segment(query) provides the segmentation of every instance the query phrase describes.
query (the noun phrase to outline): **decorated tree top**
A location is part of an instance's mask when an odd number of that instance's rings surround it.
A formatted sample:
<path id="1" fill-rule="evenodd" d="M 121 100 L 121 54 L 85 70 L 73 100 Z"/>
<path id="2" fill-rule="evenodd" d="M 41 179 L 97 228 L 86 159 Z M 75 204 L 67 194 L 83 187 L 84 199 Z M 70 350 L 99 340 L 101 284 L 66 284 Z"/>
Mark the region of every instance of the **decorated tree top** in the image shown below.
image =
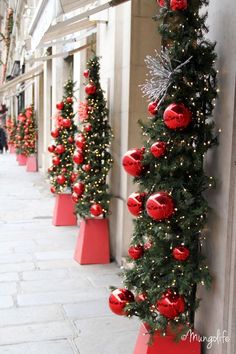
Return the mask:
<path id="1" fill-rule="evenodd" d="M 76 131 L 76 127 L 74 123 L 73 100 L 74 84 L 72 80 L 68 80 L 64 86 L 64 93 L 63 100 L 56 105 L 57 111 L 55 118 L 55 126 L 51 133 L 51 135 L 54 140 L 52 144 L 48 148 L 49 152 L 53 153 L 52 161 L 52 165 L 48 170 L 50 178 L 51 186 L 51 193 L 63 193 L 68 189 L 70 190 L 75 177 L 73 170 L 73 166 L 74 142 L 74 136 Z"/>
<path id="2" fill-rule="evenodd" d="M 25 120 L 24 125 L 24 143 L 26 156 L 34 155 L 37 151 L 37 137 L 38 139 L 37 126 L 35 116 L 34 108 L 32 104 L 25 109 L 26 122 Z"/>
<path id="3" fill-rule="evenodd" d="M 146 61 L 150 76 L 141 88 L 150 101 L 148 108 L 149 118 L 147 123 L 142 123 L 143 133 L 145 137 L 145 148 L 129 150 L 123 158 L 123 165 L 126 172 L 135 177 L 134 181 L 139 184 L 139 190 L 128 198 L 128 210 L 137 217 L 134 221 L 135 230 L 128 253 L 131 267 L 124 271 L 124 282 L 127 289 L 115 290 L 110 299 L 110 307 L 115 313 L 138 316 L 148 326 L 150 333 L 160 329 L 164 334 L 170 325 L 177 326 L 181 325 L 187 328 L 194 326 L 194 313 L 199 304 L 196 295 L 197 284 L 210 286 L 211 278 L 201 248 L 208 211 L 208 204 L 202 192 L 213 186 L 215 180 L 205 174 L 203 166 L 204 155 L 217 142 L 213 131 L 214 125 L 211 117 L 217 92 L 216 87 L 216 72 L 214 67 L 216 56 L 214 49 L 215 45 L 206 39 L 207 28 L 205 24 L 207 15 L 200 10 L 203 5 L 207 5 L 207 0 L 159 0 L 160 13 L 156 18 L 159 22 L 159 29 L 163 42 L 163 46 L 159 54 L 147 57 Z M 132 299 L 125 291 L 136 294 Z M 117 301 L 114 303 L 114 292 Z"/>
<path id="4" fill-rule="evenodd" d="M 99 58 L 95 56 L 88 61 L 87 69 L 84 73 L 84 77 L 88 80 L 85 87 L 86 97 L 85 102 L 81 102 L 79 108 L 79 115 L 80 125 L 78 133 L 75 140 L 76 148 L 74 157 L 74 161 L 77 166 L 78 178 L 74 185 L 74 189 L 73 197 L 76 202 L 76 211 L 82 218 L 94 216 L 106 216 L 109 211 L 110 196 L 108 192 L 107 176 L 111 167 L 112 159 L 109 151 L 112 135 L 108 119 L 108 110 L 106 106 L 106 101 L 100 85 L 100 78 L 99 73 L 100 67 Z"/>

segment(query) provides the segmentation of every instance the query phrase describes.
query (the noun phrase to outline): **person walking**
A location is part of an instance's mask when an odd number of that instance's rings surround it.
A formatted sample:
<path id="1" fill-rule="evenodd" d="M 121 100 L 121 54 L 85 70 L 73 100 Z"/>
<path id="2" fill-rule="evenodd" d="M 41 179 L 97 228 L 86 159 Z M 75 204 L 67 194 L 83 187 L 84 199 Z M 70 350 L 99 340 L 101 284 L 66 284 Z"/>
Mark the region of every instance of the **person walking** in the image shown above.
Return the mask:
<path id="1" fill-rule="evenodd" d="M 4 129 L 0 126 L 0 151 L 1 155 L 3 152 L 4 147 L 6 151 L 7 149 L 8 151 L 7 138 L 6 133 Z"/>

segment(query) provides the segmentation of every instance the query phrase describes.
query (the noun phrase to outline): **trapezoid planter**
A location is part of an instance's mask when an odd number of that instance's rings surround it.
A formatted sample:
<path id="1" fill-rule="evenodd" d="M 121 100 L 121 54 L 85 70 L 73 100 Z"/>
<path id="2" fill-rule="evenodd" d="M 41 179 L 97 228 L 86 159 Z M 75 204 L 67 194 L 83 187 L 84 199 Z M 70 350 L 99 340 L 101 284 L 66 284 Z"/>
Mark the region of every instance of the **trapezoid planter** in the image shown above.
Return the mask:
<path id="1" fill-rule="evenodd" d="M 133 354 L 201 354 L 201 343 L 198 336 L 194 331 L 184 337 L 183 340 L 176 342 L 174 337 L 175 336 L 167 333 L 167 336 L 163 336 L 159 333 L 155 333 L 152 344 L 148 345 L 150 340 L 150 336 L 147 332 L 147 330 L 144 324 L 142 324 L 139 333 L 136 343 L 135 349 Z"/>
<path id="2" fill-rule="evenodd" d="M 78 237 L 74 256 L 74 260 L 80 264 L 106 264 L 110 263 L 110 254 L 109 231 L 109 226 L 108 219 L 87 218 L 82 220 L 80 224 L 80 228 Z"/>
<path id="3" fill-rule="evenodd" d="M 74 203 L 72 199 L 71 194 L 57 194 L 55 198 L 55 203 L 53 215 L 52 224 L 55 226 L 72 226 L 77 225 L 77 218 L 75 214 L 74 213 Z"/>
<path id="4" fill-rule="evenodd" d="M 26 171 L 29 172 L 37 172 L 38 169 L 37 166 L 38 168 L 37 164 L 37 160 L 35 155 L 30 155 L 32 156 L 28 156 L 27 161 Z"/>
<path id="5" fill-rule="evenodd" d="M 18 157 L 18 162 L 19 166 L 26 166 L 27 161 L 27 157 L 25 155 L 21 154 L 19 154 Z"/>

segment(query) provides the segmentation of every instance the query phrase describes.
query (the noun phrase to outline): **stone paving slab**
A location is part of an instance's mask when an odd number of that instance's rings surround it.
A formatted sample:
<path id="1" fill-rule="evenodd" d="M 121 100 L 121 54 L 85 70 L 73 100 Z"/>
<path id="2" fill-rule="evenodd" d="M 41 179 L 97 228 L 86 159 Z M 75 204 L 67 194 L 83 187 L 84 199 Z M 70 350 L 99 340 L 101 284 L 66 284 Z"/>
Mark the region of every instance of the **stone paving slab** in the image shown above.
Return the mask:
<path id="1" fill-rule="evenodd" d="M 42 342 L 31 343 L 33 342 L 15 345 L 11 345 L 1 346 L 0 349 L 0 354 L 75 354 L 75 353 L 70 344 L 69 341 L 65 340 L 58 340 L 56 341 L 50 341 Z M 75 352 L 78 354 L 80 354 L 79 352 Z"/>

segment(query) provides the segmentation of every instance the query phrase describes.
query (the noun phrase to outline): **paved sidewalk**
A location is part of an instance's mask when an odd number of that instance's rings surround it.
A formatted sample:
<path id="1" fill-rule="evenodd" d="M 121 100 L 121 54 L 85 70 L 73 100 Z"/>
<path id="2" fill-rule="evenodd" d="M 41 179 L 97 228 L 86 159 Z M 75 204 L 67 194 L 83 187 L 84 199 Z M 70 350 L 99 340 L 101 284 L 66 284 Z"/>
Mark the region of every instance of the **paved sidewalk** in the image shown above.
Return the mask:
<path id="1" fill-rule="evenodd" d="M 116 274 L 119 270 L 115 264 L 82 266 L 73 261 L 73 255 L 78 227 L 52 227 L 51 222 L 54 199 L 48 191 L 48 187 L 39 173 L 27 173 L 24 167 L 17 166 L 14 155 L 0 155 L 0 354 L 132 354 L 138 331 L 139 321 L 113 315 L 108 308 L 107 301 L 109 294 L 109 285 L 120 285 L 120 279 Z"/>

